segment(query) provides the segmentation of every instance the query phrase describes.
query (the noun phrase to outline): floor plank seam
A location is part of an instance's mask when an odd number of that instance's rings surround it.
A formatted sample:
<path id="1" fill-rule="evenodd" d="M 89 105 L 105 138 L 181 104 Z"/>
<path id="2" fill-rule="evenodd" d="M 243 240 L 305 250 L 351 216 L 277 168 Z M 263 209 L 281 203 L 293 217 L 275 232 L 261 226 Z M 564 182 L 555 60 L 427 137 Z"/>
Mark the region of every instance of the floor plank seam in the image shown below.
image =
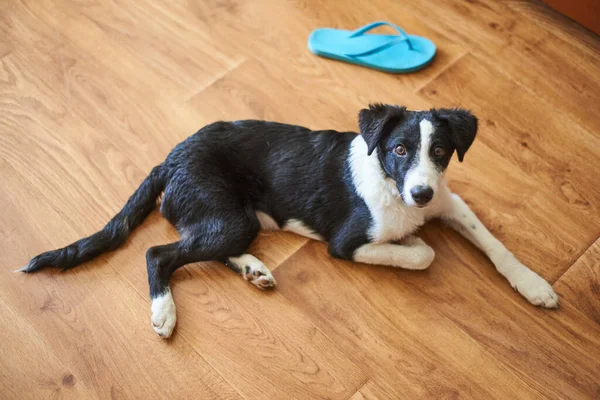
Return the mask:
<path id="1" fill-rule="evenodd" d="M 568 304 L 573 310 L 572 312 L 576 314 L 582 319 L 590 321 L 595 324 L 597 324 L 596 320 L 582 311 L 578 308 L 570 301 L 567 299 L 561 299 L 560 302 Z M 560 310 L 560 304 L 559 302 L 559 306 L 558 310 Z M 600 331 L 600 325 L 598 325 L 599 329 Z"/>
<path id="2" fill-rule="evenodd" d="M 233 72 L 242 66 L 247 62 L 250 61 L 250 58 L 243 58 L 232 66 L 231 66 L 215 76 L 213 80 L 204 85 L 195 92 L 195 93 L 184 100 L 184 103 L 187 103 L 197 95 L 202 92 L 206 90 L 224 78 L 229 74 Z"/>
<path id="3" fill-rule="evenodd" d="M 354 393 L 349 396 L 346 400 L 348 400 L 350 399 L 358 393 L 370 382 L 372 378 L 370 377 L 368 377 L 358 388 Z"/>
<path id="4" fill-rule="evenodd" d="M 431 83 L 453 66 L 458 62 L 464 57 L 470 53 L 471 51 L 472 50 L 468 49 L 464 51 L 457 57 L 451 62 L 439 71 L 432 77 L 424 83 L 418 86 L 414 91 L 414 93 L 418 93 L 420 92 Z"/>
<path id="5" fill-rule="evenodd" d="M 564 270 L 556 279 L 550 281 L 550 283 L 553 287 L 556 283 L 558 283 L 561 278 L 588 252 L 600 239 L 600 237 L 598 237 L 587 247 L 583 250 L 571 264 L 571 265 Z"/>
<path id="6" fill-rule="evenodd" d="M 310 242 L 314 239 L 309 239 L 297 249 L 295 250 L 290 254 L 275 267 L 271 269 L 272 272 L 276 270 L 283 264 L 286 262 L 302 249 L 306 246 L 310 244 Z"/>

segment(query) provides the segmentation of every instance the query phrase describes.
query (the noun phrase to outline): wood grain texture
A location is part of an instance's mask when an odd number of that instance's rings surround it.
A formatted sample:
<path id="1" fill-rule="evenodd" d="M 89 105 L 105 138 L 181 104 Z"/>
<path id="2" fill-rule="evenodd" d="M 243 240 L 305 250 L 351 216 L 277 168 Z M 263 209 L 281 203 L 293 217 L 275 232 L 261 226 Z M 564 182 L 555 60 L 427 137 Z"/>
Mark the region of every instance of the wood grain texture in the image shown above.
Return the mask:
<path id="1" fill-rule="evenodd" d="M 4 321 L 10 321 L 10 323 L 5 323 L 0 331 L 0 339 L 3 344 L 0 348 L 0 358 L 4 367 L 0 372 L 0 382 L 3 382 L 0 397 L 7 399 L 26 399 L 59 398 L 84 399 L 92 398 L 80 382 L 57 358 L 38 336 L 34 328 L 22 319 L 21 315 L 10 308 L 4 298 L 0 296 L 0 314 Z M 15 376 L 29 377 L 31 379 L 14 379 Z"/>
<path id="2" fill-rule="evenodd" d="M 0 3 L 0 248 L 3 261 L 0 268 L 0 398 L 269 398 L 389 399 L 394 398 L 552 398 L 586 399 L 599 397 L 598 238 L 600 234 L 600 193 L 596 178 L 600 173 L 599 65 L 600 39 L 534 0 L 369 1 L 243 0 L 106 1 L 24 0 Z M 370 102 L 399 103 L 414 109 L 463 105 L 480 117 L 480 134 L 462 164 L 454 161 L 448 172 L 451 187 L 465 199 L 495 235 L 524 262 L 553 283 L 562 299 L 559 311 L 536 310 L 514 292 L 483 255 L 461 237 L 435 222 L 419 232 L 438 254 L 430 270 L 418 273 L 343 262 L 327 256 L 325 245 L 285 232 L 263 232 L 249 249 L 275 273 L 280 289 L 261 293 L 219 262 L 196 263 L 178 270 L 173 279 L 173 293 L 178 309 L 178 325 L 173 339 L 164 342 L 151 329 L 144 253 L 151 246 L 176 241 L 178 233 L 155 211 L 121 249 L 69 272 L 46 271 L 29 277 L 11 272 L 37 253 L 69 243 L 100 228 L 120 208 L 153 166 L 161 162 L 173 146 L 210 121 L 254 118 L 299 124 L 316 129 L 356 130 L 358 110 Z M 375 20 L 388 20 L 435 42 L 439 52 L 426 70 L 406 75 L 391 75 L 317 57 L 306 49 L 307 36 L 316 27 L 354 28 Z"/>
<path id="3" fill-rule="evenodd" d="M 598 35 L 592 32 L 581 25 L 560 13 L 552 9 L 542 1 L 518 0 L 502 0 L 508 7 L 514 10 L 531 22 L 551 32 L 557 36 L 569 42 L 572 46 L 580 48 L 593 56 L 600 56 L 600 44 L 597 39 Z"/>
<path id="4" fill-rule="evenodd" d="M 557 280 L 554 286 L 559 295 L 568 298 L 570 303 L 597 323 L 600 324 L 600 238 L 577 260 L 569 270 Z"/>
<path id="5" fill-rule="evenodd" d="M 331 259 L 324 244 L 311 242 L 283 263 L 274 273 L 279 283 L 279 292 L 292 301 L 327 335 L 338 338 L 337 345 L 347 352 L 358 365 L 380 381 L 392 383 L 393 398 L 450 398 L 459 394 L 472 398 L 535 398 L 537 394 L 459 328 L 441 315 L 416 288 L 412 290 L 402 281 L 411 272 L 357 264 Z M 488 385 L 489 381 L 510 380 L 510 386 Z M 423 282 L 430 279 L 431 272 L 413 274 Z M 306 263 L 306 259 L 315 260 L 322 267 L 316 268 Z M 342 286 L 336 283 L 341 281 L 346 283 Z"/>

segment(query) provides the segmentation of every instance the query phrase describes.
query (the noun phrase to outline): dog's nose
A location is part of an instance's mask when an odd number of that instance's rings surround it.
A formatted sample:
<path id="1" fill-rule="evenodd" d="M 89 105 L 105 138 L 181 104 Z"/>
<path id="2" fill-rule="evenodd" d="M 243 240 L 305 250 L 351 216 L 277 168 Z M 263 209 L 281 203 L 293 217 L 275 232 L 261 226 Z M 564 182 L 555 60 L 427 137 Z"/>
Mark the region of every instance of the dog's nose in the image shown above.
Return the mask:
<path id="1" fill-rule="evenodd" d="M 430 186 L 422 185 L 420 186 L 416 186 L 411 188 L 410 192 L 413 199 L 418 205 L 424 205 L 428 203 L 433 198 L 434 192 Z"/>

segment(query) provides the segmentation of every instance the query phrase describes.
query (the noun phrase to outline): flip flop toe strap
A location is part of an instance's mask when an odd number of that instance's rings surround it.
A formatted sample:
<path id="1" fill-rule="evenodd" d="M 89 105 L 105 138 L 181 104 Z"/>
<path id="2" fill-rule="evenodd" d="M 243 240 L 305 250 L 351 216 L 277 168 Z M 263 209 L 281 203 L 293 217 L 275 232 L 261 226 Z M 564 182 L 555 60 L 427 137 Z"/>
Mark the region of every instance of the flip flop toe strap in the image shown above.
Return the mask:
<path id="1" fill-rule="evenodd" d="M 363 35 L 367 32 L 378 27 L 383 25 L 391 27 L 398 32 L 399 35 L 395 38 L 387 42 L 369 50 L 356 53 L 348 53 L 345 55 L 353 57 L 364 56 L 374 54 L 380 51 L 390 47 L 399 43 L 406 42 L 410 50 L 413 49 L 410 41 L 408 36 L 405 31 L 398 26 L 394 24 L 388 22 L 382 21 L 378 21 L 364 26 L 352 32 L 349 36 L 349 38 L 355 38 Z"/>
<path id="2" fill-rule="evenodd" d="M 391 47 L 397 45 L 397 44 L 406 42 L 411 50 L 412 48 L 408 39 L 409 38 L 396 38 L 398 39 L 393 39 L 383 44 L 366 51 L 355 53 L 345 53 L 346 56 L 351 57 L 357 57 L 366 56 L 374 54 Z"/>

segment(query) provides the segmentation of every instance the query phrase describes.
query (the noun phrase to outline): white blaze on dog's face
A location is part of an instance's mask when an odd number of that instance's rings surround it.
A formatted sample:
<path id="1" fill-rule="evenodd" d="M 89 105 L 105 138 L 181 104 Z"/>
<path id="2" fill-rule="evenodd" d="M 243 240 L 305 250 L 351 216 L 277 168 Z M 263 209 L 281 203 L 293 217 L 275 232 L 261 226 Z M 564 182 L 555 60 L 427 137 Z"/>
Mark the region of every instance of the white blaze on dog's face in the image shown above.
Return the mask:
<path id="1" fill-rule="evenodd" d="M 420 142 L 415 155 L 413 161 L 404 178 L 404 184 L 401 192 L 403 200 L 409 205 L 421 207 L 426 205 L 433 197 L 437 191 L 440 182 L 450 157 L 447 156 L 448 151 L 451 154 L 453 150 L 448 143 L 440 143 L 439 139 L 435 144 L 434 127 L 430 120 L 423 118 L 419 124 L 419 128 Z"/>
<path id="2" fill-rule="evenodd" d="M 408 111 L 404 108 L 385 105 L 375 105 L 366 110 L 362 110 L 359 117 L 361 134 L 367 143 L 369 156 L 375 150 L 385 174 L 396 183 L 397 189 L 405 203 L 410 206 L 425 207 L 435 195 L 455 149 L 460 162 L 474 140 L 477 129 L 477 119 L 468 111 L 460 109 L 433 109 L 429 111 Z"/>

